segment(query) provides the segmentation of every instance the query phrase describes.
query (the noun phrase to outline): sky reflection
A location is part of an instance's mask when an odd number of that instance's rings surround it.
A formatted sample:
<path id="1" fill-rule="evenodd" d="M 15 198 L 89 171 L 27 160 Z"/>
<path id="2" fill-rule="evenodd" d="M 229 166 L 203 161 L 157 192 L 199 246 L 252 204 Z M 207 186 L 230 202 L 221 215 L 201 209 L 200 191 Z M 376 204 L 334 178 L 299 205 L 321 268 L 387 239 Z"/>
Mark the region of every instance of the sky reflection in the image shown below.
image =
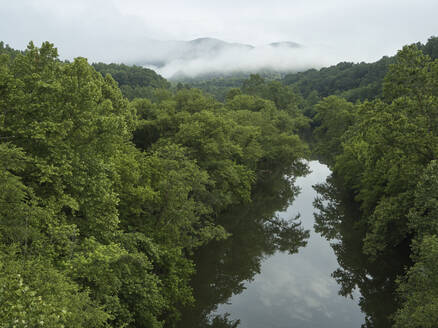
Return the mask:
<path id="1" fill-rule="evenodd" d="M 316 194 L 311 185 L 324 182 L 331 171 L 325 166 L 313 160 L 310 164 L 312 173 L 305 177 L 297 179 L 297 184 L 301 189 L 301 193 L 290 207 L 285 212 L 277 213 L 284 218 L 291 218 L 300 212 L 302 222 L 305 228 L 311 230 L 310 238 L 306 247 L 300 249 L 298 254 L 289 255 L 285 253 L 278 253 L 264 260 L 261 267 L 261 273 L 255 276 L 253 281 L 245 283 L 246 289 L 243 293 L 233 296 L 228 304 L 222 305 L 218 308 L 218 313 L 231 313 L 230 319 L 241 319 L 240 328 L 263 328 L 267 327 L 280 328 L 292 327 L 301 328 L 331 328 L 346 328 L 359 327 L 364 321 L 364 317 L 357 304 L 358 292 L 353 300 L 338 295 L 339 286 L 330 275 L 339 266 L 329 242 L 313 231 L 313 208 L 312 203 Z"/>

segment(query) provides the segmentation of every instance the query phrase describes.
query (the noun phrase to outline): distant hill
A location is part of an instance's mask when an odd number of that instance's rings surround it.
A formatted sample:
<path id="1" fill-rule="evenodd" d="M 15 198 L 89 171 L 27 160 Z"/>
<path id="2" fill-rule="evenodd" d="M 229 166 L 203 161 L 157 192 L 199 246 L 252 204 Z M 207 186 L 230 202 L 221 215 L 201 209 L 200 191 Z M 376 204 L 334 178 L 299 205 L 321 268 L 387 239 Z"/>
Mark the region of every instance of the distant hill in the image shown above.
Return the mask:
<path id="1" fill-rule="evenodd" d="M 160 68 L 174 61 L 189 60 L 214 56 L 217 56 L 226 51 L 247 51 L 253 49 L 254 46 L 246 44 L 225 42 L 225 41 L 213 38 L 209 38 L 199 38 L 188 41 L 169 41 L 153 40 L 147 41 L 151 51 L 142 55 L 142 59 L 137 60 L 136 64 L 144 66 L 150 66 L 154 68 Z"/>
<path id="2" fill-rule="evenodd" d="M 146 97 L 147 98 L 151 97 L 153 89 L 166 89 L 170 87 L 170 83 L 165 79 L 152 70 L 138 66 L 130 66 L 122 64 L 117 64 L 93 63 L 92 66 L 104 76 L 109 73 L 118 83 L 120 88 L 125 96 L 130 99 Z"/>
<path id="3" fill-rule="evenodd" d="M 362 101 L 366 99 L 371 100 L 381 95 L 383 80 L 391 64 L 395 62 L 395 56 L 389 57 L 385 56 L 373 63 L 360 63 L 342 62 L 332 66 L 319 69 L 312 69 L 301 72 L 287 74 L 282 80 L 285 85 L 293 86 L 305 98 L 312 96 L 324 97 L 335 94 L 343 97 L 350 101 L 354 102 L 358 100 Z M 428 40 L 426 44 L 416 43 L 417 47 L 433 59 L 438 58 L 438 37 L 431 36 Z"/>
<path id="4" fill-rule="evenodd" d="M 335 94 L 344 97 L 350 101 L 363 100 L 367 99 L 371 100 L 380 95 L 381 92 L 383 79 L 387 72 L 390 64 L 394 62 L 394 57 L 384 57 L 378 61 L 373 63 L 360 63 L 342 62 L 332 66 L 323 68 L 319 70 L 315 69 L 311 69 L 306 71 L 286 75 L 283 79 L 283 84 L 295 87 L 300 93 L 305 98 L 309 97 L 312 93 L 320 97 L 324 97 Z"/>
<path id="5" fill-rule="evenodd" d="M 385 56 L 373 63 L 360 62 L 362 63 L 343 62 L 330 66 L 319 69 L 308 69 L 301 72 L 289 73 L 285 72 L 259 71 L 257 73 L 268 81 L 273 80 L 280 80 L 285 86 L 290 86 L 311 104 L 316 102 L 322 98 L 331 95 L 337 95 L 353 102 L 358 101 L 370 100 L 381 96 L 382 86 L 383 80 L 391 64 L 395 62 L 395 56 Z M 213 95 L 219 100 L 223 101 L 231 88 L 241 88 L 245 80 L 249 78 L 250 74 L 241 72 L 233 72 L 235 73 L 222 74 L 221 73 L 200 75 L 194 78 L 182 78 L 179 80 L 187 86 L 199 88 Z M 431 37 L 426 44 L 418 43 L 415 45 L 422 51 L 433 59 L 438 58 L 438 37 Z M 295 47 L 294 42 L 280 42 L 271 44 L 271 46 L 284 47 L 284 46 Z"/>
<path id="6" fill-rule="evenodd" d="M 137 58 L 139 58 L 134 64 L 157 70 L 161 74 L 169 78 L 180 80 L 188 77 L 192 77 L 205 74 L 213 74 L 218 73 L 222 75 L 231 72 L 239 71 L 244 72 L 251 72 L 269 69 L 284 61 L 275 59 L 278 56 L 293 58 L 297 50 L 302 47 L 297 43 L 290 41 L 275 42 L 258 46 L 254 46 L 249 44 L 228 42 L 218 39 L 205 37 L 187 41 L 157 41 L 159 40 L 148 41 L 148 48 L 151 50 Z"/>
<path id="7" fill-rule="evenodd" d="M 174 78 L 172 82 L 176 85 L 181 85 L 190 88 L 197 88 L 214 96 L 218 101 L 225 101 L 226 96 L 231 89 L 236 88 L 241 88 L 245 82 L 254 74 L 250 72 L 241 72 L 237 71 L 235 72 L 226 74 L 214 73 L 200 75 L 192 78 L 182 76 Z M 257 73 L 260 77 L 267 81 L 280 81 L 287 73 L 260 70 Z"/>
<path id="8" fill-rule="evenodd" d="M 212 51 L 220 51 L 223 49 L 227 48 L 232 49 L 232 48 L 243 49 L 252 49 L 255 47 L 253 46 L 248 44 L 236 43 L 230 43 L 219 39 L 211 38 L 205 37 L 207 38 L 198 38 L 187 42 L 189 43 L 189 44 L 204 50 Z"/>
<path id="9" fill-rule="evenodd" d="M 274 42 L 269 44 L 269 46 L 276 47 L 276 48 L 280 47 L 293 48 L 297 48 L 301 47 L 301 45 L 295 42 L 285 41 L 281 41 L 283 42 Z"/>

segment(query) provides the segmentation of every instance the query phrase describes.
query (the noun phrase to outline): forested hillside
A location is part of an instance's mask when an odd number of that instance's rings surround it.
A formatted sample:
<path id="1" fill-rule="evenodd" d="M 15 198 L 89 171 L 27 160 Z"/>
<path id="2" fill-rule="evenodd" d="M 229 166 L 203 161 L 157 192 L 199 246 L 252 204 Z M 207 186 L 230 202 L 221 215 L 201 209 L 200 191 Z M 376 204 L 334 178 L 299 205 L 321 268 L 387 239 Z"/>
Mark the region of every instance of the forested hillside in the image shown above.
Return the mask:
<path id="1" fill-rule="evenodd" d="M 382 83 L 390 65 L 394 63 L 396 56 L 385 56 L 373 63 L 364 63 L 342 62 L 332 66 L 319 69 L 310 69 L 302 72 L 290 73 L 273 72 L 265 71 L 256 73 L 267 80 L 280 80 L 284 85 L 292 87 L 295 91 L 311 103 L 318 99 L 332 95 L 336 95 L 342 97 L 351 102 L 370 100 L 382 96 Z M 232 88 L 240 88 L 249 74 L 236 73 L 218 77 L 214 77 L 207 76 L 196 78 L 181 80 L 185 85 L 198 88 L 215 96 L 218 100 L 223 101 L 226 97 L 227 92 Z M 414 44 L 422 51 L 433 59 L 438 58 L 438 37 L 431 37 L 425 45 L 420 43 Z"/>
<path id="2" fill-rule="evenodd" d="M 393 61 L 394 57 L 385 57 L 374 63 L 357 63 L 345 62 L 319 70 L 313 69 L 303 72 L 286 75 L 283 79 L 283 83 L 295 87 L 306 98 L 315 93 L 321 97 L 326 97 L 335 94 L 345 98 L 350 101 L 354 102 L 358 100 L 372 99 L 378 96 L 380 96 L 383 78 L 387 72 L 389 66 Z"/>
<path id="3" fill-rule="evenodd" d="M 223 74 L 214 73 L 201 75 L 197 77 L 189 78 L 190 77 L 173 78 L 172 83 L 180 87 L 196 88 L 214 96 L 218 101 L 224 102 L 229 91 L 234 88 L 240 88 L 249 77 L 254 74 L 246 72 L 235 72 L 231 73 Z M 257 75 L 268 81 L 280 80 L 285 74 L 267 70 L 257 71 Z"/>
<path id="4" fill-rule="evenodd" d="M 152 70 L 139 66 L 130 66 L 122 64 L 116 64 L 94 63 L 92 65 L 96 71 L 100 72 L 104 76 L 110 74 L 117 82 L 124 96 L 131 100 L 135 98 L 150 98 L 153 93 L 153 89 L 167 89 L 170 87 L 170 83 Z"/>
<path id="5" fill-rule="evenodd" d="M 382 96 L 382 86 L 383 80 L 388 71 L 390 65 L 395 62 L 395 57 L 385 57 L 374 63 L 357 63 L 345 62 L 319 70 L 313 69 L 304 72 L 300 72 L 286 75 L 283 79 L 283 83 L 295 87 L 303 97 L 307 98 L 310 96 L 326 97 L 330 95 L 337 95 L 342 97 L 351 102 L 370 100 Z M 426 44 L 417 43 L 416 46 L 433 59 L 438 58 L 438 37 L 431 37 Z"/>

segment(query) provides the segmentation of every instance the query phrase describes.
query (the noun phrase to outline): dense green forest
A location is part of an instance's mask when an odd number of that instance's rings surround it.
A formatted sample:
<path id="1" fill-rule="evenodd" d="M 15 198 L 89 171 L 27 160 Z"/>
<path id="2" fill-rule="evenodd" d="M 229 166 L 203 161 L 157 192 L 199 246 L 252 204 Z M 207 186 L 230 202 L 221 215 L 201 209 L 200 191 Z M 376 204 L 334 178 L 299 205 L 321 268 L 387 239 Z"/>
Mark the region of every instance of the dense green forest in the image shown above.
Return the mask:
<path id="1" fill-rule="evenodd" d="M 109 74 L 104 77 L 82 57 L 70 62 L 59 62 L 57 51 L 49 42 L 39 48 L 30 43 L 26 51 L 15 56 L 4 54 L 0 56 L 0 182 L 2 192 L 0 196 L 0 322 L 2 327 L 174 327 L 179 320 L 179 308 L 194 301 L 188 281 L 195 270 L 190 255 L 194 249 L 212 240 L 227 237 L 227 232 L 215 219 L 230 206 L 251 202 L 253 186 L 275 173 L 293 177 L 306 174 L 306 165 L 301 161 L 309 152 L 296 133 L 308 122 L 290 103 L 286 109 L 278 109 L 274 102 L 255 96 L 236 94 L 224 105 L 194 89 L 183 89 L 174 93 L 166 89 L 153 89 L 151 99 L 138 98 L 130 102 L 122 94 L 115 80 Z M 289 229 L 297 230 L 295 224 L 281 221 L 274 224 L 279 235 L 285 235 Z"/>
<path id="2" fill-rule="evenodd" d="M 225 101 L 230 90 L 234 88 L 240 88 L 244 83 L 252 74 L 247 72 L 232 72 L 234 73 L 220 74 L 216 73 L 208 74 L 203 74 L 192 78 L 186 77 L 180 77 L 172 78 L 172 83 L 178 88 L 184 87 L 189 88 L 196 88 L 214 96 L 218 101 Z M 286 73 L 266 70 L 261 70 L 256 73 L 264 79 L 269 81 L 280 80 Z"/>
<path id="3" fill-rule="evenodd" d="M 228 238 L 227 226 L 241 224 L 243 245 L 247 234 L 261 240 L 271 252 L 278 249 L 293 252 L 305 244 L 308 234 L 295 223 L 271 217 L 275 209 L 262 201 L 268 196 L 259 192 L 269 190 L 280 208 L 294 195 L 289 181 L 308 172 L 305 160 L 312 156 L 329 165 L 333 173 L 327 183 L 316 187 L 321 196 L 315 202 L 320 211 L 316 216 L 316 228 L 328 239 L 336 241 L 334 248 L 341 268 L 333 274 L 340 284 L 342 294 L 349 296 L 357 285 L 363 295 L 360 304 L 366 315 L 366 327 L 434 327 L 438 319 L 438 39 L 432 36 L 427 43 L 406 46 L 393 57 L 385 57 L 373 64 L 342 63 L 328 68 L 287 75 L 281 80 L 272 80 L 253 75 L 237 84 L 226 84 L 209 95 L 187 84 L 175 87 L 151 70 L 120 64 L 90 64 L 83 58 L 63 62 L 59 60 L 57 49 L 47 41 L 37 48 L 32 42 L 25 51 L 17 51 L 0 42 L 0 245 L 0 327 L 176 327 L 182 318 L 181 309 L 189 307 L 196 313 L 199 301 L 226 300 L 241 280 L 234 280 L 213 295 L 191 288 L 190 278 L 206 268 L 194 266 L 193 255 L 204 257 L 201 246 Z M 246 263 L 244 251 L 233 261 L 242 261 L 242 268 L 234 276 L 244 279 L 257 269 L 257 263 Z M 219 317 L 202 327 L 234 327 L 238 324 Z M 226 216 L 232 208 L 247 214 L 249 221 L 240 221 Z M 383 274 L 383 266 L 393 270 L 390 276 Z M 209 277 L 222 274 L 220 266 Z M 230 253 L 226 243 L 222 252 Z M 383 312 L 382 299 L 388 309 Z"/>
<path id="4" fill-rule="evenodd" d="M 343 62 L 336 65 L 320 69 L 321 70 L 312 69 L 302 72 L 291 74 L 287 74 L 283 79 L 283 84 L 293 86 L 305 98 L 318 96 L 325 97 L 332 95 L 336 95 L 342 97 L 351 102 L 371 100 L 382 96 L 382 84 L 385 76 L 391 64 L 395 64 L 396 56 L 389 57 L 385 56 L 375 63 L 362 63 Z M 415 46 L 434 59 L 438 58 L 438 38 L 432 36 L 425 45 L 419 43 Z"/>

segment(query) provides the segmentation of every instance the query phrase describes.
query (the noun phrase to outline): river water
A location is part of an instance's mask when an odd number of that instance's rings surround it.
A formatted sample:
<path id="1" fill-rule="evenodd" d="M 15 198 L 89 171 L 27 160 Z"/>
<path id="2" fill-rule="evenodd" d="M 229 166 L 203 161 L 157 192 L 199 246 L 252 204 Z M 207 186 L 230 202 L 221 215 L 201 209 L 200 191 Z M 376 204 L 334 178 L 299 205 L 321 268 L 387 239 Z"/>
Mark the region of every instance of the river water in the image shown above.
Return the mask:
<path id="1" fill-rule="evenodd" d="M 242 211 L 231 220 L 231 227 L 226 228 L 234 234 L 227 241 L 214 243 L 197 254 L 198 272 L 193 282 L 195 297 L 198 302 L 195 309 L 186 312 L 181 327 L 229 327 L 252 328 L 349 328 L 360 327 L 365 321 L 358 304 L 359 293 L 355 292 L 352 299 L 337 295 L 340 287 L 330 274 L 340 266 L 329 242 L 313 230 L 315 208 L 311 205 L 317 195 L 312 185 L 323 183 L 330 172 L 328 167 L 312 160 L 309 164 L 311 173 L 296 180 L 294 185 L 299 187 L 301 191 L 291 204 L 275 213 L 278 218 L 287 220 L 299 214 L 302 226 L 310 232 L 306 247 L 299 247 L 297 253 L 281 252 L 270 229 L 266 229 L 261 225 L 253 225 L 253 220 L 245 221 L 246 217 L 261 215 L 269 215 L 269 211 L 263 214 L 263 209 L 274 203 L 273 208 L 284 205 L 287 194 L 285 186 L 275 188 L 278 198 L 265 199 L 269 196 L 260 197 L 262 203 L 260 208 L 253 208 Z M 298 231 L 294 243 L 304 236 Z M 289 241 L 294 239 L 289 236 Z"/>

